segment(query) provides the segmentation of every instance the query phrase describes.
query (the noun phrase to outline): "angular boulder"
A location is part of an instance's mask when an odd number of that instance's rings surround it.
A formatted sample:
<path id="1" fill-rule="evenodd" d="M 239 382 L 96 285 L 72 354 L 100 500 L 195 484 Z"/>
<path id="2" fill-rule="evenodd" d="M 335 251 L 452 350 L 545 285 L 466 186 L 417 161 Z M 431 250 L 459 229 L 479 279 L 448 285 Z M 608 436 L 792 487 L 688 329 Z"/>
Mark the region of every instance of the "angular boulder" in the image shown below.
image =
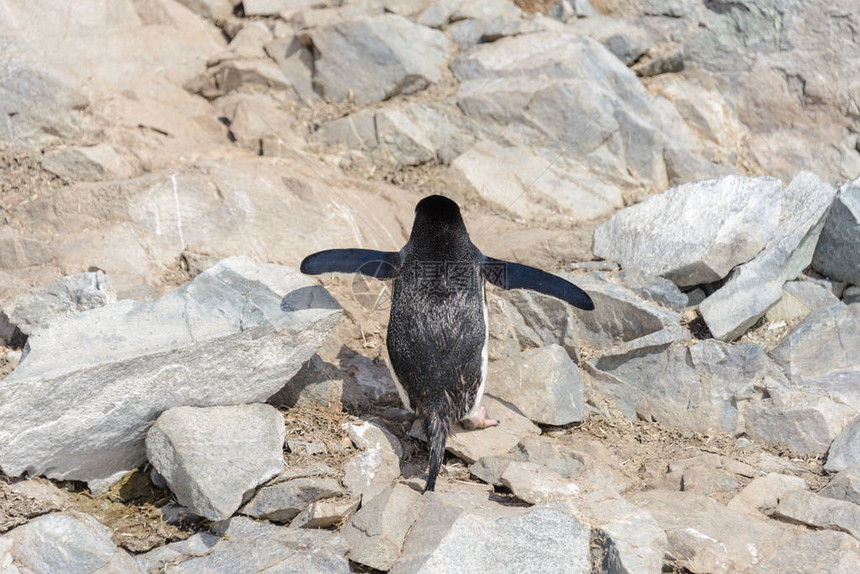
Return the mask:
<path id="1" fill-rule="evenodd" d="M 513 405 L 534 423 L 552 425 L 563 425 L 584 420 L 585 412 L 583 393 L 583 379 L 579 369 L 570 358 L 564 348 L 558 345 L 551 345 L 527 351 L 492 364 L 488 375 L 487 392 Z"/>
<path id="2" fill-rule="evenodd" d="M 708 327 L 715 338 L 730 341 L 739 337 L 781 299 L 783 283 L 795 278 L 811 263 L 815 246 L 822 228 L 827 210 L 836 194 L 835 188 L 809 172 L 800 172 L 783 191 L 780 219 L 773 238 L 762 252 L 753 259 L 735 269 L 725 284 L 700 304 L 700 311 Z"/>
<path id="3" fill-rule="evenodd" d="M 240 256 L 223 261 L 173 293 L 152 302 L 123 301 L 79 315 L 29 337 L 26 357 L 0 388 L 0 468 L 10 476 L 29 474 L 99 483 L 140 465 L 145 459 L 144 434 L 163 411 L 181 405 L 212 406 L 266 401 L 310 358 L 339 319 L 342 311 L 332 297 L 312 280 L 285 266 L 256 264 Z"/>
<path id="4" fill-rule="evenodd" d="M 815 249 L 812 264 L 817 271 L 833 279 L 850 283 L 860 285 L 860 213 L 860 178 L 845 186 L 834 201 Z"/>
<path id="5" fill-rule="evenodd" d="M 400 16 L 385 13 L 385 15 L 349 21 L 342 21 L 310 32 L 316 58 L 314 65 L 314 85 L 328 100 L 337 101 L 347 99 L 351 95 L 357 103 L 364 104 L 384 100 L 397 95 L 413 93 L 441 80 L 451 48 L 450 42 L 443 33 L 414 23 Z"/>
<path id="6" fill-rule="evenodd" d="M 779 180 L 765 177 L 757 178 L 727 176 L 723 178 L 692 182 L 675 187 L 624 209 L 595 229 L 592 250 L 596 256 L 616 261 L 624 268 L 665 277 L 682 287 L 714 282 L 726 276 L 734 267 L 751 259 L 762 250 L 772 238 L 779 220 L 781 187 Z"/>
<path id="7" fill-rule="evenodd" d="M 260 404 L 200 408 L 194 407 L 175 407 L 162 414 L 148 431 L 146 441 L 146 454 L 156 471 L 163 477 L 180 504 L 189 508 L 193 513 L 215 521 L 227 519 L 238 509 L 253 489 L 278 474 L 283 468 L 283 448 L 285 429 L 283 416 L 272 406 Z M 266 505 L 265 501 L 255 506 L 260 511 L 253 516 L 273 514 L 276 519 L 280 518 L 272 504 Z M 263 495 L 264 499 L 276 498 Z M 300 511 L 296 510 L 287 520 Z"/>

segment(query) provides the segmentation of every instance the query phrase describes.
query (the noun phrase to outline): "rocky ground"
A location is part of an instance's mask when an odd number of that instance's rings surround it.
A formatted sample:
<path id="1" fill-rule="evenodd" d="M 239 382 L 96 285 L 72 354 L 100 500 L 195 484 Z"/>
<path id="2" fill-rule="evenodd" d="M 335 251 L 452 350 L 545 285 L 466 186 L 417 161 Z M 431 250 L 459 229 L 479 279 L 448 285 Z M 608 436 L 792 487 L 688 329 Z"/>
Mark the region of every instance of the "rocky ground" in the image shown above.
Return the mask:
<path id="1" fill-rule="evenodd" d="M 441 572 L 481 568 L 504 572 L 855 572 L 860 559 L 860 40 L 857 2 L 677 0 L 87 0 L 75 2 L 4 3 L 0 14 L 0 572 Z M 486 408 L 499 427 L 453 432 L 436 492 L 422 495 L 428 455 L 420 428 L 400 403 L 383 355 L 389 285 L 358 277 L 305 278 L 295 270 L 305 254 L 338 246 L 398 250 L 408 236 L 416 201 L 440 192 L 460 203 L 473 240 L 486 254 L 549 268 L 588 290 L 597 308 L 581 313 L 542 295 L 489 288 L 491 336 Z"/>

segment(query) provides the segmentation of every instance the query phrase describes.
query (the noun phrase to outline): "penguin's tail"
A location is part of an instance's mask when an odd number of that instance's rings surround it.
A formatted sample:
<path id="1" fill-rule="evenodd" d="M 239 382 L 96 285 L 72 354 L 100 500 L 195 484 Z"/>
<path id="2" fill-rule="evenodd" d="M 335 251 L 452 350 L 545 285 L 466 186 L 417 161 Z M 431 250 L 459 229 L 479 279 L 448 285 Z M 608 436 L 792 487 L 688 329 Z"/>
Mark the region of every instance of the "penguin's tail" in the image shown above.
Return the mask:
<path id="1" fill-rule="evenodd" d="M 440 471 L 444 455 L 447 436 L 449 431 L 450 423 L 443 418 L 439 413 L 432 412 L 425 419 L 425 432 L 430 444 L 429 469 L 428 476 L 424 492 L 434 491 L 437 477 Z"/>

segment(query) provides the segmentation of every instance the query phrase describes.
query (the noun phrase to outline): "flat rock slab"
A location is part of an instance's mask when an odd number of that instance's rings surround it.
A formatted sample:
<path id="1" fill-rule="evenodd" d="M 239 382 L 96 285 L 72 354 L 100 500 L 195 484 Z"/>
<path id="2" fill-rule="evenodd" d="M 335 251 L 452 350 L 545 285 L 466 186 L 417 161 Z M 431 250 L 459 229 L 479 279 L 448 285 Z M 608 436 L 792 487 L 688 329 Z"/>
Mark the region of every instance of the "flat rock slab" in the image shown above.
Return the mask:
<path id="1" fill-rule="evenodd" d="M 419 517 L 411 529 L 401 556 L 391 570 L 392 574 L 453 572 L 458 571 L 511 573 L 528 572 L 560 572 L 581 573 L 592 572 L 589 550 L 590 530 L 579 522 L 570 506 L 563 503 L 546 503 L 527 508 L 508 507 L 488 502 L 477 503 L 449 493 L 430 493 Z"/>
<path id="2" fill-rule="evenodd" d="M 262 518 L 281 523 L 289 522 L 314 502 L 318 500 L 344 494 L 344 490 L 335 479 L 322 477 L 324 478 L 300 478 L 261 488 L 241 511 L 242 514 L 257 518 Z"/>
<path id="3" fill-rule="evenodd" d="M 819 529 L 828 529 L 846 532 L 855 538 L 860 539 L 860 506 L 850 502 L 838 500 L 815 494 L 805 490 L 793 490 L 785 493 L 780 497 L 778 505 L 774 513 L 776 517 L 803 524 Z"/>
<path id="4" fill-rule="evenodd" d="M 0 566 L 4 573 L 33 572 L 59 572 L 78 573 L 103 572 L 144 573 L 133 557 L 124 550 L 117 548 L 112 539 L 112 531 L 91 516 L 74 512 L 60 512 L 41 516 L 0 536 Z"/>
<path id="5" fill-rule="evenodd" d="M 413 93 L 439 81 L 446 66 L 451 47 L 450 42 L 443 33 L 414 23 L 400 16 L 387 14 L 380 16 L 340 22 L 310 32 L 316 56 L 314 66 L 314 84 L 324 97 L 336 101 L 353 97 L 357 103 L 362 104 L 384 100 L 396 95 Z"/>
<path id="6" fill-rule="evenodd" d="M 771 554 L 792 536 L 780 528 L 762 520 L 729 510 L 710 498 L 692 493 L 655 490 L 636 494 L 630 497 L 631 502 L 649 511 L 666 532 L 668 545 L 666 557 L 669 563 L 696 573 L 729 573 L 747 570 Z"/>
<path id="7" fill-rule="evenodd" d="M 10 347 L 19 347 L 24 345 L 29 335 L 36 329 L 46 327 L 54 321 L 74 316 L 84 311 L 104 306 L 116 302 L 116 294 L 110 279 L 103 271 L 97 271 L 64 277 L 52 282 L 33 289 L 4 303 L 0 308 L 0 342 Z"/>
<path id="8" fill-rule="evenodd" d="M 344 473 L 343 484 L 353 496 L 360 497 L 366 501 L 371 499 L 382 491 L 401 475 L 401 460 L 391 448 L 371 447 L 350 459 L 344 466 Z"/>
<path id="9" fill-rule="evenodd" d="M 810 572 L 826 572 L 830 574 L 855 574 L 860 563 L 860 542 L 849 535 L 842 532 L 825 530 L 821 531 L 800 533 L 755 566 L 750 572 L 754 574 L 769 574 L 787 572 L 805 573 Z"/>
<path id="10" fill-rule="evenodd" d="M 220 524 L 216 530 L 221 539 L 204 554 L 199 555 L 194 551 L 174 559 L 168 572 L 188 574 L 234 574 L 238 572 L 253 574 L 268 572 L 303 572 L 350 573 L 350 567 L 345 555 L 349 547 L 339 534 L 322 530 L 293 529 L 264 522 L 258 522 L 245 517 L 234 517 Z"/>
<path id="11" fill-rule="evenodd" d="M 840 434 L 834 439 L 829 448 L 825 469 L 830 472 L 836 472 L 844 470 L 849 467 L 860 464 L 860 416 L 857 416 L 847 424 Z"/>
<path id="12" fill-rule="evenodd" d="M 457 424 L 453 427 L 447 441 L 446 450 L 470 463 L 487 456 L 503 455 L 519 443 L 522 438 L 529 435 L 537 435 L 541 432 L 539 428 L 503 401 L 490 395 L 484 395 L 482 402 L 486 409 L 488 416 L 499 421 L 499 425 L 482 429 L 465 430 Z"/>
<path id="13" fill-rule="evenodd" d="M 779 219 L 781 184 L 778 179 L 727 176 L 722 178 L 687 183 L 670 189 L 620 211 L 609 220 L 595 229 L 593 251 L 596 256 L 616 261 L 625 269 L 631 269 L 668 278 L 681 287 L 713 282 L 723 278 L 737 265 L 749 261 L 772 239 Z"/>
<path id="14" fill-rule="evenodd" d="M 159 415 L 171 407 L 185 405 L 207 406 L 262 402 L 278 391 L 314 353 L 341 316 L 340 307 L 322 287 L 290 268 L 277 265 L 259 265 L 239 256 L 223 261 L 173 293 L 151 302 L 124 301 L 84 313 L 30 336 L 28 354 L 15 371 L 4 379 L 0 392 L 0 467 L 10 476 L 45 474 L 49 478 L 83 480 L 94 486 L 140 465 L 145 459 L 144 434 Z"/>
<path id="15" fill-rule="evenodd" d="M 388 487 L 355 514 L 343 530 L 344 539 L 351 545 L 350 560 L 378 570 L 388 571 L 400 556 L 402 547 L 410 528 L 418 517 L 424 502 L 420 493 L 403 484 L 397 484 Z"/>
<path id="16" fill-rule="evenodd" d="M 860 285 L 860 259 L 857 255 L 860 251 L 860 178 L 844 186 L 833 203 L 815 250 L 812 263 L 816 270 L 832 279 Z"/>
<path id="17" fill-rule="evenodd" d="M 492 364 L 488 375 L 487 392 L 513 405 L 534 423 L 552 425 L 563 425 L 584 420 L 583 378 L 579 369 L 569 356 L 565 349 L 558 345 L 550 345 L 511 356 L 504 360 Z"/>
<path id="18" fill-rule="evenodd" d="M 146 442 L 147 458 L 163 477 L 179 502 L 196 514 L 212 520 L 223 520 L 230 517 L 241 505 L 250 491 L 279 473 L 283 468 L 283 445 L 286 430 L 283 415 L 272 406 L 260 404 L 221 407 L 176 407 L 167 411 L 158 418 L 147 434 Z"/>
<path id="19" fill-rule="evenodd" d="M 736 339 L 744 333 L 782 297 L 782 284 L 797 277 L 811 262 L 816 243 L 821 232 L 827 210 L 836 194 L 836 189 L 809 172 L 800 172 L 782 192 L 781 213 L 774 235 L 763 251 L 748 262 L 737 267 L 723 286 L 701 303 L 699 309 L 707 325 L 714 337 L 728 341 Z"/>

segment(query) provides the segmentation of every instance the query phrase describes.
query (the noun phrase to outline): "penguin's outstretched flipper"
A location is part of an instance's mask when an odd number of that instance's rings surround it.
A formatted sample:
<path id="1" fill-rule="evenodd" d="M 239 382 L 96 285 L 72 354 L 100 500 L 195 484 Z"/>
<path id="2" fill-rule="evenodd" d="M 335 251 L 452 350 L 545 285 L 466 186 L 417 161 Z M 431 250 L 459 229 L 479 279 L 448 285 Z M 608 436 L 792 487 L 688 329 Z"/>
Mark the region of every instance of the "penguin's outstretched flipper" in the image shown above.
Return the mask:
<path id="1" fill-rule="evenodd" d="M 303 274 L 314 275 L 333 272 L 340 273 L 357 273 L 378 279 L 392 279 L 397 276 L 401 263 L 400 252 L 389 252 L 361 249 L 333 249 L 315 253 L 308 256 L 302 261 L 300 269 Z"/>
<path id="2" fill-rule="evenodd" d="M 586 310 L 594 310 L 594 305 L 588 294 L 580 288 L 564 279 L 536 268 L 489 257 L 485 257 L 481 265 L 481 272 L 484 278 L 491 283 L 505 290 L 516 289 L 527 289 L 551 296 L 566 302 L 578 308 Z"/>

